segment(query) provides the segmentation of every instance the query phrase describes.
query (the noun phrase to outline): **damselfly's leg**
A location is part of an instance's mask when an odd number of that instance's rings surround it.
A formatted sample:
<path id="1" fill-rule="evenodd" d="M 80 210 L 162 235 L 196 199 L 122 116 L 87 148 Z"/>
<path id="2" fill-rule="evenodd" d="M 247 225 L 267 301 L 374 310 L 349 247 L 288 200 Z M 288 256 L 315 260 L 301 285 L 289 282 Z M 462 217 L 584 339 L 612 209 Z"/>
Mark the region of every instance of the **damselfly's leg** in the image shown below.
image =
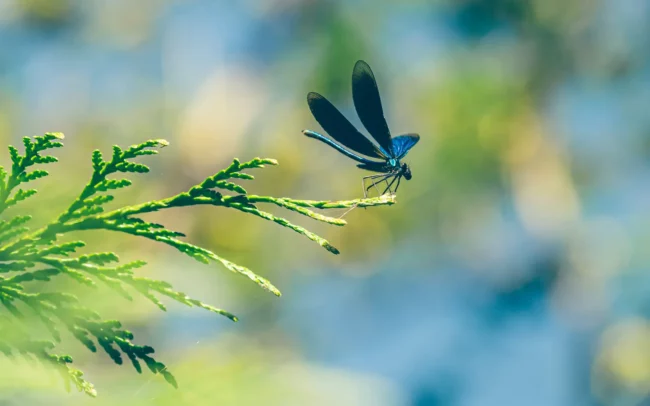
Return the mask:
<path id="1" fill-rule="evenodd" d="M 386 193 L 386 191 L 390 191 L 392 195 L 394 192 L 390 190 L 391 186 L 395 183 L 395 181 L 401 178 L 401 175 L 395 175 L 389 184 L 387 180 L 387 186 L 382 195 Z M 398 184 L 399 186 L 399 181 Z"/>
<path id="2" fill-rule="evenodd" d="M 368 179 L 375 179 L 380 178 L 384 176 L 384 174 L 380 174 L 382 175 L 373 175 L 367 176 L 364 178 L 363 189 L 363 197 L 366 198 L 368 197 L 368 190 L 370 190 L 370 188 L 374 186 L 378 194 L 379 192 L 379 188 L 378 190 L 376 185 L 378 183 L 374 181 L 369 185 L 371 186 L 366 187 L 365 180 Z"/>
<path id="3" fill-rule="evenodd" d="M 379 174 L 375 175 L 370 175 L 362 178 L 362 189 L 364 194 L 364 198 L 368 198 L 367 193 L 370 188 L 374 186 L 377 190 L 379 194 L 379 190 L 375 186 L 377 182 L 373 182 L 368 188 L 366 188 L 365 183 L 366 179 L 374 179 L 385 176 L 385 174 Z M 339 218 L 341 218 L 354 209 L 359 205 L 356 204 L 340 216 Z"/>
<path id="4" fill-rule="evenodd" d="M 395 180 L 398 175 L 393 173 L 394 174 L 388 174 L 387 176 L 376 182 L 378 184 L 382 182 L 386 182 L 386 187 L 383 191 L 379 196 L 385 195 L 386 191 L 390 191 L 391 186 L 392 186 L 395 181 Z"/>
<path id="5" fill-rule="evenodd" d="M 395 195 L 400 184 L 402 176 L 399 176 L 397 181 L 397 185 L 396 185 L 394 190 L 393 192 Z"/>
<path id="6" fill-rule="evenodd" d="M 363 187 L 364 198 L 368 198 L 367 193 L 370 188 L 374 186 L 377 191 L 378 194 L 380 192 L 379 191 L 376 186 L 376 184 L 382 181 L 383 179 L 380 180 L 372 183 L 371 185 L 366 188 L 365 183 L 366 179 L 386 178 L 386 177 L 391 175 L 381 174 L 377 174 L 379 175 L 370 175 L 362 178 L 362 189 Z"/>
<path id="7" fill-rule="evenodd" d="M 376 178 L 386 176 L 383 174 L 379 174 L 377 175 L 373 175 L 367 176 L 362 178 L 362 187 L 364 194 L 364 198 L 367 198 L 367 192 L 371 187 L 375 186 L 376 182 L 372 183 L 368 188 L 365 187 L 365 183 L 366 179 L 374 179 Z M 339 219 L 345 216 L 346 215 L 351 211 L 358 207 L 358 204 L 356 204 L 353 206 L 345 212 L 340 216 L 339 215 Z"/>
<path id="8" fill-rule="evenodd" d="M 338 219 L 341 219 L 350 212 L 358 207 L 358 204 L 355 204 L 338 217 Z"/>
<path id="9" fill-rule="evenodd" d="M 372 183 L 367 189 L 369 189 L 372 187 L 374 187 L 377 192 L 378 197 L 382 195 L 377 187 L 378 184 L 385 181 L 386 181 L 387 185 L 388 183 L 387 179 L 394 175 L 391 174 L 387 174 L 383 176 L 382 176 L 377 180 Z"/>

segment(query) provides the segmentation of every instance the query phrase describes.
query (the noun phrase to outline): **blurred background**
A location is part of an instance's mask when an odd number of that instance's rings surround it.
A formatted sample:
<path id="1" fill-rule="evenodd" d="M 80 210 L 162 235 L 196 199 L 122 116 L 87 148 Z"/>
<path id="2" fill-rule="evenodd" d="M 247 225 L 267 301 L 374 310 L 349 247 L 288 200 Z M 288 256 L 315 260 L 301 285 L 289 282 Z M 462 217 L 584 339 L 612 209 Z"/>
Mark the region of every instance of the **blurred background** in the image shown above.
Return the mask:
<path id="1" fill-rule="evenodd" d="M 320 131 L 306 104 L 307 91 L 318 91 L 333 101 L 354 124 L 361 126 L 352 106 L 350 79 L 355 60 L 367 60 L 376 73 L 392 133 L 418 132 L 422 140 L 407 156 L 414 178 L 401 184 L 397 206 L 351 211 L 346 228 L 329 226 L 274 210 L 330 240 L 342 253 L 336 257 L 289 229 L 226 209 L 206 208 L 176 210 L 163 216 L 166 225 L 188 234 L 188 239 L 268 277 L 285 295 L 278 299 L 217 265 L 203 266 L 166 247 L 137 239 L 101 233 L 83 234 L 94 250 L 116 249 L 124 260 L 143 258 L 151 263 L 141 273 L 172 282 L 177 289 L 239 315 L 239 323 L 170 302 L 167 314 L 140 298 L 132 304 L 107 291 L 88 291 L 62 279 L 59 283 L 99 310 L 104 318 L 118 318 L 136 334 L 136 343 L 152 345 L 177 378 L 181 389 L 174 390 L 159 377 L 114 364 L 104 353 L 93 354 L 70 339 L 59 350 L 70 353 L 99 391 L 99 399 L 63 391 L 59 377 L 31 363 L 0 360 L 0 405 L 487 405 L 650 405 L 650 187 L 650 3 L 643 0 L 440 0 L 436 1 L 204 0 L 0 0 L 0 140 L 19 145 L 21 137 L 57 130 L 66 133 L 66 148 L 57 152 L 62 161 L 38 187 L 42 193 L 24 206 L 44 221 L 64 209 L 89 178 L 91 150 L 163 137 L 172 143 L 160 156 L 146 159 L 153 173 L 135 178 L 135 186 L 117 196 L 122 205 L 179 193 L 237 158 L 267 157 L 279 159 L 280 166 L 259 170 L 247 189 L 252 193 L 308 199 L 346 199 L 359 197 L 362 172 L 347 158 L 299 133 L 304 127 Z"/>

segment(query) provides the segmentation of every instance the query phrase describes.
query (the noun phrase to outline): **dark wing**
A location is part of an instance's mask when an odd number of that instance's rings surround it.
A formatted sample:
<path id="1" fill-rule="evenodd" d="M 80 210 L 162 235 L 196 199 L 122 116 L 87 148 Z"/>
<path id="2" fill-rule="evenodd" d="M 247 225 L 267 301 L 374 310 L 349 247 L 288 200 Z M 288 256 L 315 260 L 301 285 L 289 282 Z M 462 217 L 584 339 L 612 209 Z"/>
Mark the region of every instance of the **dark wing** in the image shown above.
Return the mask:
<path id="1" fill-rule="evenodd" d="M 419 141 L 420 137 L 418 134 L 410 133 L 408 134 L 401 135 L 392 139 L 393 150 L 395 158 L 399 159 L 403 158 L 414 145 Z"/>
<path id="2" fill-rule="evenodd" d="M 381 158 L 385 158 L 376 146 L 367 138 L 358 131 L 328 100 L 318 93 L 310 92 L 307 98 L 310 109 L 314 117 L 322 127 L 330 136 L 343 145 L 357 152 L 370 157 Z"/>
<path id="3" fill-rule="evenodd" d="M 385 173 L 386 173 L 386 167 L 385 162 L 380 163 L 376 162 L 372 163 L 366 163 L 358 164 L 357 166 L 358 168 L 374 172 Z"/>
<path id="4" fill-rule="evenodd" d="M 340 152 L 348 157 L 361 163 L 365 165 L 376 166 L 384 166 L 386 162 L 377 162 L 361 156 L 356 154 L 337 143 L 331 139 L 323 135 L 313 131 L 309 130 L 303 130 L 303 134 L 308 137 L 316 139 L 334 148 Z"/>
<path id="5" fill-rule="evenodd" d="M 379 91 L 372 70 L 366 62 L 360 60 L 355 65 L 353 71 L 352 80 L 353 98 L 355 107 L 360 120 L 371 135 L 389 156 L 393 157 L 392 145 L 390 132 L 383 114 Z"/>

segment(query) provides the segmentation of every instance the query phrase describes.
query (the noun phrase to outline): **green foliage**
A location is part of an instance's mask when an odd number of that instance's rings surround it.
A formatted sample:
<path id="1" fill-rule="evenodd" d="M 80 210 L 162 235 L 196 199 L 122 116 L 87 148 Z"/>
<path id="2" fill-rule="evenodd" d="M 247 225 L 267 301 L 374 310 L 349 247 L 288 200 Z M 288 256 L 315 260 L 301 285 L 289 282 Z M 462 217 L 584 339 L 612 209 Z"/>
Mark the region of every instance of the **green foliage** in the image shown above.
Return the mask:
<path id="1" fill-rule="evenodd" d="M 299 200 L 250 195 L 235 180 L 252 180 L 253 176 L 243 171 L 277 164 L 276 160 L 256 158 L 243 163 L 235 159 L 231 165 L 182 193 L 166 198 L 106 211 L 103 205 L 115 199 L 111 192 L 132 185 L 129 179 L 108 179 L 111 175 L 127 173 L 148 173 L 148 166 L 131 160 L 138 157 L 158 154 L 158 149 L 169 145 L 165 140 L 151 140 L 125 149 L 114 145 L 111 158 L 106 161 L 99 150 L 93 151 L 91 179 L 71 205 L 52 222 L 34 231 L 26 226 L 33 217 L 26 215 L 0 220 L 0 301 L 6 312 L 0 315 L 0 351 L 7 356 L 17 355 L 33 358 L 56 369 L 63 376 L 67 389 L 73 386 L 91 396 L 97 395 L 93 385 L 84 379 L 82 372 L 72 367 L 72 356 L 53 354 L 54 347 L 62 340 L 60 330 L 64 329 L 92 352 L 102 349 L 116 364 L 122 364 L 126 356 L 137 372 L 142 373 L 142 363 L 154 374 L 159 374 L 174 387 L 178 384 L 164 364 L 151 357 L 155 350 L 150 346 L 134 344 L 134 335 L 115 320 L 105 320 L 70 293 L 48 290 L 47 282 L 64 275 L 89 288 L 104 284 L 126 300 L 131 300 L 134 293 L 141 294 L 162 310 L 167 310 L 160 297 L 167 297 L 188 306 L 201 308 L 237 321 L 233 314 L 202 302 L 176 290 L 168 282 L 137 276 L 137 270 L 147 264 L 143 261 L 121 263 L 114 252 L 76 253 L 86 244 L 82 241 L 59 242 L 61 236 L 79 230 L 108 230 L 138 236 L 166 244 L 204 264 L 218 262 L 231 271 L 246 276 L 263 288 L 280 297 L 280 291 L 267 280 L 245 267 L 231 262 L 209 250 L 181 240 L 184 234 L 142 219 L 139 215 L 175 207 L 203 205 L 220 206 L 251 214 L 297 232 L 335 254 L 339 251 L 323 238 L 287 220 L 260 209 L 258 204 L 272 204 L 320 221 L 340 226 L 346 221 L 317 213 L 310 209 L 332 209 L 394 204 L 393 196 L 337 202 Z M 23 139 L 25 151 L 22 155 L 14 146 L 8 146 L 12 163 L 10 173 L 0 166 L 0 215 L 4 216 L 7 209 L 37 193 L 36 189 L 18 188 L 24 184 L 48 176 L 48 172 L 40 169 L 30 170 L 34 165 L 58 162 L 55 157 L 42 154 L 47 150 L 62 147 L 63 134 L 48 133 L 43 136 Z M 44 328 L 47 339 L 34 339 L 39 333 L 26 328 L 24 321 L 28 317 L 36 317 Z M 37 292 L 30 288 L 36 283 L 40 284 Z"/>

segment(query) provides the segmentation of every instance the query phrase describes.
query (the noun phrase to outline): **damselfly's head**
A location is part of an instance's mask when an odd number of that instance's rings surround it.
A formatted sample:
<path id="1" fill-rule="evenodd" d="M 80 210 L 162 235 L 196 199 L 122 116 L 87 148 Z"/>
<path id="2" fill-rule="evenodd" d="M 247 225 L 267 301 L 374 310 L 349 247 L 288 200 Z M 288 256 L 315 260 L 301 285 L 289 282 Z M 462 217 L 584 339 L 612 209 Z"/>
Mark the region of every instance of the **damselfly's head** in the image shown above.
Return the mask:
<path id="1" fill-rule="evenodd" d="M 406 163 L 404 163 L 403 165 L 402 163 L 401 171 L 403 175 L 406 180 L 410 180 L 412 178 L 412 174 L 410 169 Z"/>

